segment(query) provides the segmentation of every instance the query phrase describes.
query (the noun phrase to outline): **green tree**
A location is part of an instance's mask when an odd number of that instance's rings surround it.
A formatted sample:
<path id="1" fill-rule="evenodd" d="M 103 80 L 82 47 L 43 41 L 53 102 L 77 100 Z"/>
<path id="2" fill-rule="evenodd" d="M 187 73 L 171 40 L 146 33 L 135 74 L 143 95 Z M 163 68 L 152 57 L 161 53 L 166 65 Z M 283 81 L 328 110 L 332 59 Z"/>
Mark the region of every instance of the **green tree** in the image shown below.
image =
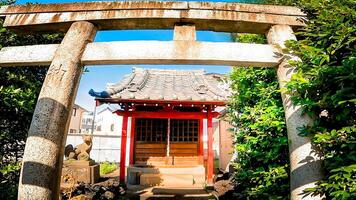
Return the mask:
<path id="1" fill-rule="evenodd" d="M 312 142 L 322 150 L 325 156 L 324 164 L 325 174 L 325 179 L 319 182 L 315 188 L 310 188 L 306 192 L 325 194 L 328 199 L 356 199 L 356 86 L 356 21 L 356 0 L 267 0 L 262 3 L 267 3 L 287 5 L 297 5 L 308 15 L 307 25 L 296 33 L 299 41 L 288 41 L 287 45 L 291 51 L 301 58 L 301 62 L 292 62 L 291 64 L 297 67 L 297 73 L 292 77 L 292 81 L 287 86 L 287 90 L 293 97 L 294 103 L 302 106 L 305 112 L 314 116 L 315 124 L 311 127 L 302 127 L 300 134 L 312 136 Z M 265 97 L 264 91 L 257 86 L 263 83 L 268 88 L 273 86 L 276 82 L 272 75 L 267 80 L 265 74 L 268 69 L 257 69 L 235 68 L 232 74 L 232 88 L 235 92 L 230 105 L 230 116 L 235 127 L 236 147 L 239 157 L 236 162 L 237 174 L 237 191 L 242 198 L 258 199 L 263 198 L 286 198 L 289 187 L 283 187 L 280 192 L 284 194 L 280 196 L 273 196 L 274 192 L 263 173 L 267 164 L 277 165 L 276 159 L 265 163 L 259 159 L 261 154 L 266 155 L 276 145 L 280 145 L 278 140 L 270 141 L 270 145 L 262 148 L 265 140 L 259 140 L 261 144 L 257 144 L 255 137 L 266 134 L 264 130 L 275 126 L 264 123 L 260 126 L 254 126 L 263 122 L 268 118 L 259 119 L 265 115 L 270 105 L 262 102 L 269 101 L 269 96 Z M 245 35 L 242 40 L 251 41 L 254 35 Z M 279 87 L 275 87 L 271 94 L 276 94 Z M 282 154 L 281 159 L 285 159 L 286 163 L 288 158 Z M 282 138 L 286 134 L 276 134 Z M 257 127 L 261 132 L 256 131 Z"/>
<path id="2" fill-rule="evenodd" d="M 301 105 L 306 113 L 311 113 L 317 118 L 313 127 L 304 127 L 302 134 L 312 135 L 313 139 L 313 143 L 319 147 L 323 152 L 325 156 L 324 164 L 325 172 L 325 180 L 319 182 L 318 186 L 307 191 L 312 192 L 325 193 L 328 198 L 337 199 L 356 199 L 356 49 L 356 1 L 352 0 L 302 0 L 297 3 L 308 16 L 307 26 L 297 33 L 299 42 L 288 41 L 288 45 L 290 50 L 301 58 L 301 62 L 293 62 L 292 64 L 296 66 L 298 71 L 292 78 L 292 80 L 287 86 L 288 91 L 294 96 L 293 100 L 296 104 Z"/>
<path id="3" fill-rule="evenodd" d="M 289 193 L 289 177 L 288 179 L 289 167 L 288 146 L 283 107 L 277 79 L 276 70 L 272 68 L 256 68 L 234 67 L 231 76 L 231 87 L 234 92 L 228 107 L 228 115 L 233 126 L 236 127 L 234 132 L 235 138 L 235 149 L 238 154 L 235 165 L 236 171 L 235 179 L 237 184 L 235 194 L 238 199 L 288 199 Z M 267 43 L 264 36 L 251 34 L 235 34 L 234 37 L 237 42 Z"/>
<path id="4" fill-rule="evenodd" d="M 1 67 L 0 72 L 0 157 L 1 161 L 0 166 L 0 199 L 16 199 L 19 174 L 19 161 L 21 160 L 23 152 L 28 129 L 31 122 L 32 116 L 40 89 L 46 73 L 47 68 L 39 67 Z M 62 36 L 60 33 L 54 34 L 50 34 L 18 35 L 10 31 L 3 27 L 3 20 L 0 18 L 0 49 L 7 46 L 15 46 L 37 44 L 60 43 Z M 0 5 L 5 5 L 13 2 L 5 1 L 1 1 Z"/>

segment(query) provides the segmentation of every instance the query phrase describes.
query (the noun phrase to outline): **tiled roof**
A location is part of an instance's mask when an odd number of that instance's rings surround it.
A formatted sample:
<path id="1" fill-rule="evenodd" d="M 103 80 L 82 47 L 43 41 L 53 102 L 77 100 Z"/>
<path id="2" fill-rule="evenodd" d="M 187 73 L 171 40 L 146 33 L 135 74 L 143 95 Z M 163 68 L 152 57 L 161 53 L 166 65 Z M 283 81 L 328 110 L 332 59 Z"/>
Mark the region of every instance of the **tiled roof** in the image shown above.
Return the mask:
<path id="1" fill-rule="evenodd" d="M 104 98 L 121 99 L 130 100 L 128 99 L 150 100 L 197 101 L 201 102 L 202 101 L 226 101 L 229 94 L 228 86 L 222 75 L 216 74 L 206 74 L 204 70 L 179 70 L 157 69 L 152 69 L 134 68 L 132 73 L 124 77 L 121 81 L 116 84 L 108 84 L 105 92 L 93 94 L 94 92 L 90 94 L 94 96 L 101 97 L 97 94 L 105 94 Z"/>

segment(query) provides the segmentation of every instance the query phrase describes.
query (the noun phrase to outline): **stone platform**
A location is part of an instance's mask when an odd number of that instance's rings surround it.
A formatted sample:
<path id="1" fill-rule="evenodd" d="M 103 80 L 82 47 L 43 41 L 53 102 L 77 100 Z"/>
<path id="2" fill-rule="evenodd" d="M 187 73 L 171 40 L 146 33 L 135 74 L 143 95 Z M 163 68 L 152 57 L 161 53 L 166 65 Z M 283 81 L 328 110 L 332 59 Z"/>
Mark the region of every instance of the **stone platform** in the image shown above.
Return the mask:
<path id="1" fill-rule="evenodd" d="M 63 162 L 62 175 L 62 177 L 66 176 L 67 174 L 72 175 L 75 180 L 75 182 L 81 182 L 93 184 L 93 183 L 97 183 L 100 177 L 100 166 L 93 161 L 87 161 L 71 160 L 67 160 Z M 63 177 L 61 182 L 64 183 Z"/>
<path id="2" fill-rule="evenodd" d="M 202 187 L 205 183 L 205 168 L 201 164 L 197 166 L 167 166 L 147 167 L 143 167 L 129 166 L 127 170 L 128 183 L 132 185 L 151 186 L 163 186 L 170 187 L 168 186 L 195 187 Z"/>

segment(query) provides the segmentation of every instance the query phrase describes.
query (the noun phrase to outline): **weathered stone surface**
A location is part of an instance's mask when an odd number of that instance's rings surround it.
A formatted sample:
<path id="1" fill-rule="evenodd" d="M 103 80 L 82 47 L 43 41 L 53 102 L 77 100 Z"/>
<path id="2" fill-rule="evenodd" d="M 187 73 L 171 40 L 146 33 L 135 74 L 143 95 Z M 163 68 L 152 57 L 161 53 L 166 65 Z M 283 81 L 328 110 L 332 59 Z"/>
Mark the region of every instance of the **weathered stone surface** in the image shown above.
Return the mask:
<path id="1" fill-rule="evenodd" d="M 125 10 L 148 9 L 153 9 L 157 8 L 166 9 L 177 9 L 179 10 L 188 8 L 188 2 L 159 2 L 150 1 L 152 2 L 146 1 L 133 1 L 129 2 L 97 2 L 75 3 L 53 4 L 32 4 L 17 6 L 13 6 L 7 9 L 4 13 L 12 14 L 21 13 L 32 13 L 53 12 L 57 12 L 59 11 L 66 12 L 75 11 L 73 12 L 82 11 L 86 11 L 109 10 Z"/>
<path id="2" fill-rule="evenodd" d="M 310 196 L 304 197 L 303 190 L 314 186 L 316 181 L 321 180 L 322 178 L 321 155 L 319 151 L 312 145 L 309 137 L 300 137 L 298 128 L 309 125 L 312 125 L 313 121 L 308 115 L 302 115 L 302 110 L 300 106 L 294 106 L 291 100 L 291 96 L 283 92 L 282 93 L 282 97 L 285 114 L 288 135 L 291 172 L 290 176 L 291 194 L 291 200 L 308 199 L 323 199 L 319 196 Z M 284 42 L 287 40 L 297 40 L 290 26 L 284 25 L 276 25 L 271 28 L 267 35 L 268 43 L 278 45 L 282 48 L 286 48 Z M 288 60 L 298 60 L 299 58 L 294 55 L 285 55 L 285 58 L 278 68 L 277 72 L 280 88 L 284 88 L 286 84 L 291 78 L 294 73 L 295 68 L 289 65 Z"/>
<path id="3" fill-rule="evenodd" d="M 194 9 L 198 9 L 219 10 L 227 10 L 243 12 L 260 13 L 276 14 L 281 15 L 306 16 L 305 15 L 298 7 L 288 6 L 265 5 L 252 4 L 236 3 L 212 2 L 196 2 L 192 1 L 194 2 L 188 2 L 188 4 L 189 8 Z"/>
<path id="4" fill-rule="evenodd" d="M 59 186 L 61 174 L 61 169 L 64 155 L 64 147 L 68 130 L 69 122 L 82 70 L 80 59 L 84 51 L 86 44 L 92 40 L 96 32 L 95 26 L 87 21 L 73 23 L 56 52 L 42 87 L 31 124 L 29 131 L 24 154 L 18 194 L 18 199 L 34 199 L 38 200 L 45 199 L 59 199 Z"/>
<path id="5" fill-rule="evenodd" d="M 129 166 L 127 170 L 128 179 L 128 183 L 133 184 L 138 184 L 148 186 L 158 185 L 165 186 L 180 186 L 185 187 L 189 186 L 189 187 L 193 186 L 202 187 L 205 182 L 205 170 L 204 166 L 200 165 L 199 166 L 185 167 L 165 166 L 167 167 L 137 167 Z"/>
<path id="6" fill-rule="evenodd" d="M 100 167 L 101 166 L 90 163 L 90 161 L 76 161 L 72 162 L 64 161 L 62 171 L 62 177 L 66 177 L 64 176 L 69 175 L 73 176 L 73 177 L 76 182 L 81 182 L 88 183 L 92 184 L 98 182 L 98 181 L 100 177 Z M 62 178 L 62 183 L 66 183 L 65 182 Z"/>
<path id="7" fill-rule="evenodd" d="M 142 174 L 140 177 L 140 185 L 143 186 L 154 186 L 175 187 L 198 187 L 200 188 L 204 186 L 205 180 L 204 176 L 199 176 L 199 177 L 191 175 L 192 174 Z"/>
<path id="8" fill-rule="evenodd" d="M 102 196 L 106 199 L 110 200 L 114 199 L 115 195 L 114 193 L 110 191 L 106 191 Z"/>
<path id="9" fill-rule="evenodd" d="M 19 46 L 5 47 L 0 50 L 0 64 L 2 67 L 7 66 L 46 66 L 50 65 L 52 61 L 56 51 L 59 46 L 58 44 L 49 44 L 45 45 L 37 45 Z"/>
<path id="10" fill-rule="evenodd" d="M 89 135 L 83 135 L 82 138 L 84 142 L 83 143 L 78 145 L 74 148 L 71 144 L 66 146 L 64 154 L 67 160 L 80 160 L 89 161 L 90 159 L 90 152 L 92 148 L 92 142 L 93 136 Z"/>
<path id="11" fill-rule="evenodd" d="M 71 200 L 88 200 L 88 198 L 84 195 L 78 195 L 80 196 L 76 196 L 70 199 Z"/>
<path id="12" fill-rule="evenodd" d="M 254 66 L 269 67 L 276 66 L 280 63 L 281 57 L 277 49 L 271 45 L 238 43 L 218 42 L 175 41 L 171 42 L 161 41 L 122 41 L 118 42 L 100 42 L 88 44 L 82 57 L 81 61 L 83 65 L 97 65 L 120 64 L 189 64 L 212 65 Z M 0 66 L 31 66 L 46 65 L 50 64 L 58 45 L 33 45 L 35 46 L 11 47 L 6 47 L 0 50 Z"/>
<path id="13" fill-rule="evenodd" d="M 280 58 L 277 53 L 276 49 L 269 45 L 220 42 L 206 42 L 184 41 L 165 42 L 161 41 L 129 41 L 127 42 L 93 43 L 88 46 L 83 56 L 83 63 L 88 65 L 97 64 L 171 64 L 198 64 L 217 65 L 262 66 L 266 67 L 275 66 L 280 62 Z"/>
<path id="14" fill-rule="evenodd" d="M 93 160 L 86 161 L 84 160 L 67 160 L 63 161 L 63 167 L 67 166 L 71 166 L 84 167 L 91 166 L 95 165 L 95 161 Z"/>
<path id="15" fill-rule="evenodd" d="M 103 182 L 101 182 L 93 184 L 81 183 L 83 182 L 73 185 L 75 186 L 72 185 L 68 188 L 63 187 L 61 191 L 62 193 L 62 199 L 69 199 L 70 196 L 72 198 L 70 199 L 77 198 L 83 198 L 80 196 L 84 196 L 86 200 L 96 200 L 101 199 L 99 200 L 110 199 L 126 199 L 127 196 L 125 196 L 126 192 L 124 187 L 120 186 L 118 180 L 114 179 L 110 179 Z"/>
<path id="16" fill-rule="evenodd" d="M 268 30 L 270 26 L 278 24 L 286 24 L 297 28 L 304 25 L 303 21 L 298 20 L 306 16 L 298 8 L 286 6 L 261 5 L 230 3 L 173 2 L 94 2 L 90 3 L 33 5 L 17 6 L 11 6 L 6 9 L 0 14 L 6 15 L 5 26 L 23 31 L 65 30 L 69 27 L 70 23 L 81 20 L 91 21 L 97 25 L 101 30 L 112 29 L 171 29 L 178 23 L 191 23 L 195 24 L 198 30 L 207 30 L 227 32 L 241 32 L 264 33 Z"/>
<path id="17" fill-rule="evenodd" d="M 174 31 L 173 40 L 180 41 L 195 41 L 196 39 L 196 30 L 194 25 L 177 25 L 174 27 Z"/>
<path id="18" fill-rule="evenodd" d="M 150 1 L 152 2 L 144 1 L 133 1 L 129 2 L 92 2 L 80 3 L 50 4 L 33 4 L 17 6 L 12 6 L 2 12 L 9 14 L 24 13 L 34 13 L 64 11 L 68 12 L 73 11 L 86 11 L 109 10 L 125 10 L 148 9 L 175 9 L 179 10 L 194 9 L 219 10 L 228 10 L 244 12 L 249 12 L 262 13 L 286 15 L 305 16 L 305 15 L 299 8 L 290 6 L 263 5 L 253 4 L 236 3 L 208 2 L 178 2 L 170 1 L 172 2 L 164 1 L 159 2 Z"/>
<path id="19" fill-rule="evenodd" d="M 5 13 L 6 9 L 7 11 L 8 6 L 0 6 L 0 18 L 6 17 L 5 16 L 3 13 Z"/>

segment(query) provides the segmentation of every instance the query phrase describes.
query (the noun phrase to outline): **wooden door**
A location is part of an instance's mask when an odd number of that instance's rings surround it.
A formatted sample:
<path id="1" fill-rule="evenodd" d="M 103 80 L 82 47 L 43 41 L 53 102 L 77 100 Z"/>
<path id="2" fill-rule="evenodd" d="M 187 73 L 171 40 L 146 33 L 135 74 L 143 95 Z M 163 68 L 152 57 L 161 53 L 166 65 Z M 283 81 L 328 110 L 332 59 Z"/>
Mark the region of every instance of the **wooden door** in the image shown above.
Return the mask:
<path id="1" fill-rule="evenodd" d="M 198 154 L 199 140 L 199 120 L 191 119 L 171 119 L 170 124 L 170 155 L 172 158 L 172 165 L 195 165 L 199 164 Z"/>
<path id="2" fill-rule="evenodd" d="M 137 118 L 135 122 L 135 165 L 165 165 L 166 163 L 167 136 L 167 132 L 168 120 L 166 119 L 155 119 Z"/>
<path id="3" fill-rule="evenodd" d="M 169 124 L 167 119 L 155 119 L 137 118 L 135 124 L 135 165 L 151 165 L 155 166 L 168 165 L 186 165 L 188 166 L 201 164 L 200 158 L 198 158 L 199 140 L 199 120 L 191 119 L 170 119 Z M 169 143 L 166 139 L 169 138 Z M 169 148 L 169 153 L 166 152 Z M 168 129 L 169 131 L 169 137 L 168 134 Z"/>

